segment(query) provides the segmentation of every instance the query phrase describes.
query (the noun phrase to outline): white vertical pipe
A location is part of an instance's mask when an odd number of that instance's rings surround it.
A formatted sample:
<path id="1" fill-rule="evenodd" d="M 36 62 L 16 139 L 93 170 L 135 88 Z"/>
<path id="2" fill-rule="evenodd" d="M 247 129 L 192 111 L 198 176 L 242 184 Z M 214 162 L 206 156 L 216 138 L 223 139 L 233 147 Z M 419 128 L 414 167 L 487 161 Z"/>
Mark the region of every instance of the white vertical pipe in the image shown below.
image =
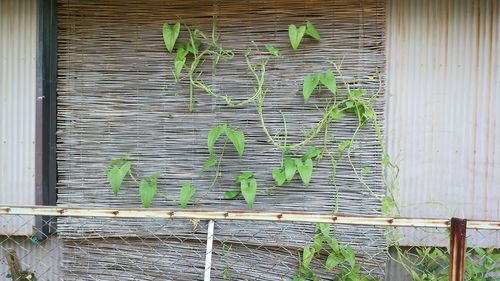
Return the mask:
<path id="1" fill-rule="evenodd" d="M 210 220 L 208 225 L 207 238 L 206 256 L 205 263 L 204 277 L 204 281 L 210 281 L 211 268 L 212 262 L 213 239 L 214 235 L 214 221 Z"/>

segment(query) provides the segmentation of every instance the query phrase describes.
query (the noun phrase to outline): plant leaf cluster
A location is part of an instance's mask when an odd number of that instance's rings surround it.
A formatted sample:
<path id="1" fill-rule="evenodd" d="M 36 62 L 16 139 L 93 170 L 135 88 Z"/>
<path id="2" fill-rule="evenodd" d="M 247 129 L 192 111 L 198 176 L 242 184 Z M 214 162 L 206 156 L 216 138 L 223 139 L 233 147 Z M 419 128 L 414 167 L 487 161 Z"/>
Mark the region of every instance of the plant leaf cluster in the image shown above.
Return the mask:
<path id="1" fill-rule="evenodd" d="M 445 281 L 449 280 L 449 264 L 450 258 L 449 249 L 444 249 L 436 247 L 420 247 L 415 249 L 415 253 L 404 253 L 400 251 L 398 253 L 401 263 L 409 274 L 411 279 L 415 281 Z M 494 248 L 484 249 L 476 247 L 466 252 L 465 258 L 464 275 L 464 280 L 469 281 L 481 280 L 488 281 L 498 280 L 497 275 L 500 270 L 500 252 Z"/>
<path id="2" fill-rule="evenodd" d="M 312 147 L 300 158 L 295 158 L 291 156 L 285 156 L 283 159 L 283 164 L 281 168 L 272 168 L 272 176 L 277 186 L 281 186 L 285 184 L 285 182 L 291 182 L 294 176 L 298 173 L 304 185 L 307 187 L 311 181 L 313 169 L 313 159 L 318 160 L 322 157 L 323 150 L 316 147 Z"/>
<path id="3" fill-rule="evenodd" d="M 318 41 L 320 41 L 320 36 L 314 25 L 310 22 L 308 20 L 305 24 L 298 27 L 294 24 L 290 24 L 288 30 L 289 40 L 292 47 L 295 51 L 298 48 L 305 34 L 306 35 L 307 35 L 314 39 Z"/>
<path id="4" fill-rule="evenodd" d="M 324 270 L 328 272 L 334 272 L 335 274 L 333 280 L 352 281 L 367 281 L 372 280 L 360 272 L 360 267 L 356 262 L 355 254 L 350 245 L 343 245 L 339 244 L 335 237 L 330 232 L 330 224 L 326 224 L 322 223 L 315 226 L 315 233 L 312 246 L 305 246 L 302 252 L 298 275 L 294 276 L 294 281 L 319 280 L 311 268 L 311 262 L 317 257 L 322 256 L 322 257 L 326 256 L 326 260 L 324 262 Z"/>
<path id="5" fill-rule="evenodd" d="M 154 173 L 140 180 L 140 182 L 136 180 L 132 173 L 132 162 L 125 157 L 121 157 L 113 161 L 108 165 L 107 174 L 107 178 L 113 192 L 116 196 L 118 194 L 121 188 L 123 182 L 127 175 L 138 185 L 139 194 L 142 204 L 145 208 L 149 208 L 151 206 L 153 199 L 157 193 L 157 180 L 160 175 L 159 173 Z"/>
<path id="6" fill-rule="evenodd" d="M 171 54 L 175 49 L 176 53 L 174 60 L 174 73 L 176 81 L 178 82 L 185 78 L 189 80 L 190 87 L 189 90 L 189 103 L 188 110 L 192 113 L 194 102 L 193 98 L 194 92 L 194 88 L 200 89 L 217 98 L 224 99 L 229 104 L 231 104 L 231 97 L 227 96 L 223 96 L 216 93 L 206 84 L 200 78 L 202 73 L 200 68 L 207 60 L 211 60 L 214 66 L 217 65 L 220 59 L 232 59 L 234 55 L 233 51 L 224 49 L 218 42 L 219 37 L 216 31 L 214 22 L 211 35 L 209 35 L 198 29 L 191 29 L 186 26 L 188 37 L 188 41 L 183 43 L 178 41 L 181 31 L 181 22 L 177 22 L 171 26 L 166 22 L 163 26 L 163 37 L 166 49 Z M 183 78 L 183 71 L 185 74 Z"/>
<path id="7" fill-rule="evenodd" d="M 337 86 L 336 79 L 332 71 L 330 69 L 324 73 L 313 75 L 308 75 L 304 78 L 303 85 L 303 93 L 304 101 L 308 101 L 311 95 L 320 83 L 328 89 L 332 94 L 332 95 L 336 95 L 337 91 Z"/>

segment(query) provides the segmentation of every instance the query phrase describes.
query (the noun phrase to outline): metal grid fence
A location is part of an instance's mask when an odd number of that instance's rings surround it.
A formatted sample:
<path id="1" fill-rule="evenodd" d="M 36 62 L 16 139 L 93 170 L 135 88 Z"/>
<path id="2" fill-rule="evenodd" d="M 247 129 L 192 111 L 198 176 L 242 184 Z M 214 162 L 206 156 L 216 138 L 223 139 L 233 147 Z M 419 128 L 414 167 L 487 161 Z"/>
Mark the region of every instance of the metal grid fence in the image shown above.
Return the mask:
<path id="1" fill-rule="evenodd" d="M 367 232 L 384 231 L 384 242 L 376 239 L 361 243 L 355 239 L 339 235 L 338 245 L 352 249 L 355 254 L 356 267 L 343 260 L 331 271 L 325 269 L 325 261 L 329 258 L 328 251 L 320 250 L 309 266 L 318 280 L 352 280 L 345 277 L 339 277 L 343 269 L 360 271 L 358 276 L 365 276 L 372 280 L 383 280 L 385 264 L 380 262 L 388 257 L 396 260 L 419 277 L 441 274 L 449 274 L 449 280 L 473 280 L 462 261 L 472 257 L 480 266 L 492 268 L 484 277 L 498 278 L 496 271 L 500 270 L 500 253 L 488 247 L 499 248 L 500 221 L 462 220 L 359 216 L 310 213 L 144 209 L 113 209 L 12 206 L 0 208 L 0 229 L 4 230 L 0 236 L 0 280 L 221 280 L 295 280 L 310 280 L 297 278 L 305 253 L 304 248 L 314 245 L 318 223 L 329 225 L 332 237 L 354 228 Z M 426 238 L 419 243 L 422 247 L 398 247 L 409 243 L 405 238 L 407 233 Z M 396 253 L 386 252 L 382 255 L 376 250 L 387 245 L 398 246 Z M 481 247 L 459 247 L 465 243 L 466 236 L 475 238 L 470 243 Z M 26 228 L 31 228 L 32 232 L 26 236 Z M 424 245 L 445 247 L 429 248 Z M 449 252 L 444 257 L 437 254 Z M 17 225 L 19 233 L 12 229 Z M 492 251 L 487 254 L 479 251 Z"/>

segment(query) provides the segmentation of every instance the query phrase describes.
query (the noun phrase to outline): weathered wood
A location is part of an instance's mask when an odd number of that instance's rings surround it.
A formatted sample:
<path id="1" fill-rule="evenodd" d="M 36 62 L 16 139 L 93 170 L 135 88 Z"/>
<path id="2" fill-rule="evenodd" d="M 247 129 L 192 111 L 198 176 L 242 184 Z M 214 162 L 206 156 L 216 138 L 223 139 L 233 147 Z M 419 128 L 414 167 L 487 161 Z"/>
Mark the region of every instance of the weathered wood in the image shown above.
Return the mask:
<path id="1" fill-rule="evenodd" d="M 422 218 L 375 216 L 319 213 L 315 212 L 281 212 L 221 210 L 217 211 L 207 210 L 174 209 L 110 208 L 61 207 L 45 206 L 0 206 L 0 214 L 9 215 L 29 215 L 50 216 L 73 217 L 93 217 L 116 218 L 137 218 L 160 219 L 189 219 L 194 221 L 193 224 L 197 224 L 201 220 L 243 220 L 260 221 L 326 223 L 337 224 L 379 226 L 396 227 L 419 227 L 442 228 L 449 228 L 451 224 L 449 219 L 441 218 Z M 472 229 L 481 229 L 500 230 L 500 221 L 482 220 L 476 220 L 472 219 L 467 221 L 467 228 Z M 197 227 L 193 226 L 192 230 L 195 231 Z"/>
<path id="2" fill-rule="evenodd" d="M 20 261 L 15 250 L 9 249 L 5 251 L 5 258 L 7 262 L 12 280 L 15 281 L 31 281 L 36 280 L 35 274 L 27 270 L 26 271 L 22 269 L 22 266 Z"/>
<path id="3" fill-rule="evenodd" d="M 12 277 L 12 280 L 16 280 L 16 281 L 21 279 L 23 275 L 22 276 L 22 271 L 23 271 L 19 260 L 15 251 L 11 249 L 5 251 L 5 256 L 7 263 L 9 267 L 10 273 Z"/>
<path id="4" fill-rule="evenodd" d="M 266 73 L 266 97 L 263 114 L 272 135 L 283 134 L 282 111 L 287 120 L 288 142 L 298 142 L 322 114 L 316 106 L 327 100 L 327 94 L 315 95 L 305 104 L 301 94 L 302 80 L 306 74 L 322 72 L 332 67 L 328 60 L 342 61 L 343 79 L 372 93 L 379 91 L 379 80 L 373 78 L 380 74 L 384 85 L 385 63 L 384 51 L 385 23 L 384 0 L 352 1 L 348 0 L 236 1 L 158 1 L 115 0 L 105 2 L 68 0 L 58 2 L 58 201 L 62 206 L 141 207 L 137 189 L 132 181 L 126 181 L 118 196 L 113 195 L 107 185 L 105 173 L 107 163 L 116 157 L 127 155 L 134 163 L 135 172 L 141 177 L 160 171 L 158 195 L 153 202 L 153 207 L 176 208 L 179 189 L 184 181 L 191 181 L 202 195 L 211 182 L 211 173 L 200 174 L 200 168 L 207 157 L 206 136 L 211 126 L 227 123 L 240 128 L 247 137 L 245 155 L 241 158 L 232 150 L 228 150 L 221 165 L 222 177 L 217 184 L 195 208 L 202 210 L 247 210 L 246 204 L 240 200 L 221 200 L 223 192 L 235 188 L 234 179 L 237 173 L 248 170 L 255 173 L 259 185 L 254 210 L 284 212 L 330 212 L 338 206 L 338 213 L 380 214 L 380 200 L 385 194 L 380 163 L 381 151 L 376 133 L 368 126 L 359 132 L 351 157 L 356 170 L 370 166 L 371 172 L 362 177 L 369 190 L 360 182 L 347 159 L 339 161 L 333 183 L 331 161 L 326 157 L 315 164 L 312 181 L 307 189 L 298 179 L 268 194 L 274 185 L 270 170 L 280 165 L 281 152 L 269 144 L 260 124 L 256 108 L 251 104 L 241 108 L 229 108 L 200 91 L 194 93 L 194 113 L 187 112 L 187 90 L 189 86 L 185 79 L 176 84 L 173 78 L 173 54 L 167 54 L 161 34 L 162 23 L 180 21 L 192 27 L 210 32 L 214 18 L 221 35 L 220 42 L 225 48 L 235 50 L 236 57 L 232 60 L 221 60 L 214 73 L 210 62 L 202 69 L 204 74 L 200 78 L 215 90 L 241 100 L 251 95 L 255 84 L 248 70 L 242 54 L 256 44 L 263 50 L 264 44 L 273 44 L 284 54 L 284 58 L 270 61 Z M 86 219 L 66 218 L 58 222 L 65 236 L 99 236 L 104 240 L 109 237 L 146 236 L 153 229 L 178 235 L 189 236 L 190 221 L 164 221 L 141 219 L 128 220 L 104 218 Z M 215 232 L 234 236 L 231 241 L 256 235 L 261 243 L 279 245 L 292 248 L 311 240 L 312 224 L 252 222 L 241 221 L 221 224 L 224 228 Z M 360 256 L 360 266 L 374 277 L 383 274 L 385 258 L 384 228 L 380 227 L 367 231 L 361 227 L 339 226 L 338 241 L 351 243 Z M 308 20 L 314 23 L 321 35 L 320 43 L 306 37 L 297 52 L 289 47 L 287 30 L 290 23 L 301 24 Z M 273 276 L 264 263 L 241 246 L 233 254 L 253 258 L 247 265 L 256 265 L 251 269 L 242 267 L 237 270 L 251 280 L 282 280 L 285 276 Z M 354 116 L 348 116 L 328 128 L 332 150 L 343 140 L 350 139 L 358 124 Z M 176 263 L 176 268 L 164 267 L 165 271 L 184 272 L 197 263 L 190 252 L 188 261 Z M 373 105 L 382 125 L 384 104 L 382 94 Z M 77 261 L 68 270 L 76 270 L 75 276 L 82 276 L 87 267 Z M 283 271 L 288 268 L 288 277 L 293 276 L 295 256 L 291 256 Z M 179 41 L 186 42 L 186 34 L 184 26 Z M 288 230 L 293 230 L 294 241 L 287 238 Z M 345 95 L 346 89 L 339 83 L 340 94 Z M 310 144 L 317 146 L 324 144 L 319 139 Z M 191 279 L 180 274 L 179 280 Z M 79 248 L 71 248 L 76 255 Z"/>

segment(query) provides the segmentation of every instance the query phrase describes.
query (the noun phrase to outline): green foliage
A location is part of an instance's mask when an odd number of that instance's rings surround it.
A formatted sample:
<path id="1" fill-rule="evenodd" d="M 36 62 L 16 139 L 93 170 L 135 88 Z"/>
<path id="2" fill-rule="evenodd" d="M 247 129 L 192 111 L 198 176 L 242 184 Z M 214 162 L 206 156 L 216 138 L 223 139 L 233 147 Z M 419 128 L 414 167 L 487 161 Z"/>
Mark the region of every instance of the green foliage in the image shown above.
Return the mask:
<path id="1" fill-rule="evenodd" d="M 270 54 L 276 57 L 281 58 L 282 56 L 282 55 L 278 49 L 272 45 L 267 44 L 269 45 L 265 45 L 265 47 Z"/>
<path id="2" fill-rule="evenodd" d="M 182 45 L 177 48 L 176 56 L 174 62 L 175 76 L 177 81 L 180 78 L 181 72 L 184 67 L 186 63 L 186 58 L 189 52 L 187 49 L 187 46 L 183 45 Z"/>
<path id="3" fill-rule="evenodd" d="M 306 24 L 306 29 L 305 33 L 311 37 L 318 41 L 320 41 L 320 36 L 314 25 L 309 21 L 307 21 Z"/>
<path id="4" fill-rule="evenodd" d="M 306 152 L 301 158 L 294 158 L 290 156 L 285 156 L 283 159 L 283 164 L 281 168 L 272 168 L 272 176 L 277 186 L 282 186 L 285 182 L 289 182 L 293 180 L 294 176 L 298 173 L 301 179 L 305 186 L 308 186 L 312 177 L 313 165 L 313 160 L 320 160 L 325 150 L 315 147 L 310 147 Z"/>
<path id="5" fill-rule="evenodd" d="M 122 184 L 126 176 L 129 175 L 132 180 L 138 185 L 139 193 L 140 198 L 143 205 L 146 208 L 150 207 L 153 199 L 156 194 L 157 190 L 157 179 L 160 175 L 159 173 L 155 173 L 139 181 L 133 176 L 132 171 L 132 162 L 126 157 L 120 157 L 110 162 L 109 166 L 108 164 L 107 177 L 109 182 L 112 190 L 116 196 L 119 192 Z"/>
<path id="6" fill-rule="evenodd" d="M 318 75 L 319 79 L 319 80 L 325 87 L 329 89 L 332 94 L 335 95 L 337 91 L 337 88 L 336 79 L 332 71 L 330 70 L 329 70 L 324 73 Z"/>
<path id="7" fill-rule="evenodd" d="M 306 26 L 301 26 L 297 28 L 294 24 L 290 24 L 288 30 L 289 38 L 291 45 L 294 50 L 297 49 L 304 35 L 306 30 Z"/>
<path id="8" fill-rule="evenodd" d="M 13 281 L 38 281 L 38 280 L 35 274 L 29 270 L 25 270 L 21 272 L 20 273 L 20 277 L 19 277 L 14 280 L 14 279 L 10 271 L 6 273 L 6 278 L 13 279 Z"/>
<path id="9" fill-rule="evenodd" d="M 293 24 L 289 24 L 288 30 L 289 40 L 293 49 L 296 50 L 299 46 L 301 42 L 304 35 L 307 35 L 318 41 L 320 41 L 320 36 L 314 25 L 311 22 L 307 21 L 305 25 L 302 25 L 298 27 Z"/>
<path id="10" fill-rule="evenodd" d="M 176 24 L 171 27 L 167 22 L 163 26 L 163 37 L 165 45 L 168 51 L 168 52 L 172 52 L 173 49 L 176 41 L 178 37 L 180 30 L 180 24 L 178 21 Z"/>
<path id="11" fill-rule="evenodd" d="M 239 191 L 226 191 L 223 196 L 224 199 L 232 200 L 233 199 L 237 199 L 235 198 L 241 194 L 241 192 Z"/>
<path id="12" fill-rule="evenodd" d="M 232 97 L 217 93 L 212 87 L 204 83 L 203 79 L 209 71 L 201 67 L 211 61 L 213 73 L 208 73 L 210 80 L 220 59 L 233 59 L 234 52 L 224 49 L 218 42 L 220 35 L 216 32 L 215 23 L 210 34 L 185 26 L 181 35 L 180 22 L 172 26 L 165 24 L 163 28 L 163 37 L 167 52 L 172 53 L 175 49 L 175 55 L 173 68 L 175 81 L 179 82 L 188 80 L 189 84 L 189 113 L 193 110 L 194 94 L 203 92 L 222 102 L 229 107 L 240 107 L 247 104 L 255 104 L 262 128 L 270 143 L 283 154 L 282 165 L 272 169 L 271 175 L 278 187 L 292 181 L 297 173 L 305 186 L 309 185 L 312 179 L 314 161 L 320 161 L 324 155 L 331 158 L 334 187 L 336 163 L 344 158 L 348 160 L 360 182 L 370 190 L 359 174 L 370 174 L 370 167 L 365 167 L 357 171 L 350 158 L 350 153 L 356 140 L 356 133 L 367 124 L 371 123 L 379 139 L 383 154 L 382 165 L 394 167 L 385 152 L 381 130 L 377 123 L 377 116 L 372 106 L 376 94 L 369 96 L 367 90 L 360 88 L 360 85 L 345 81 L 339 67 L 332 63 L 334 67 L 322 73 L 309 73 L 303 79 L 302 89 L 304 101 L 308 102 L 312 94 L 322 94 L 327 91 L 327 101 L 323 104 L 314 104 L 322 115 L 317 123 L 304 135 L 303 139 L 295 143 L 287 142 L 286 120 L 283 113 L 284 137 L 279 136 L 280 141 L 267 129 L 263 112 L 264 108 L 266 67 L 269 60 L 283 57 L 282 53 L 273 45 L 265 45 L 261 51 L 254 42 L 255 50 L 259 53 L 257 61 L 251 57 L 251 50 L 244 53 L 248 69 L 256 82 L 254 94 L 249 98 L 239 102 L 234 102 Z M 324 269 L 334 274 L 334 280 L 369 280 L 359 272 L 360 268 L 356 263 L 355 253 L 351 247 L 340 245 L 330 231 L 330 225 L 318 223 L 312 245 L 306 246 L 302 252 L 298 274 L 293 280 L 319 280 L 310 268 L 316 259 L 322 259 Z M 195 204 L 209 193 L 222 175 L 221 166 L 228 143 L 234 147 L 240 158 L 244 156 L 245 148 L 245 134 L 225 123 L 211 128 L 207 137 L 207 147 L 209 155 L 201 168 L 200 177 L 210 170 L 214 170 L 214 177 L 205 194 L 198 197 L 197 201 L 191 200 L 196 193 L 196 188 L 186 181 L 179 192 L 179 200 L 181 207 L 185 208 L 189 204 Z M 127 174 L 138 184 L 141 201 L 145 207 L 149 207 L 157 191 L 158 173 L 145 178 L 138 182 L 132 174 L 132 164 L 127 158 L 121 158 L 111 162 L 107 174 L 113 193 L 117 194 Z M 253 207 L 257 191 L 257 180 L 252 172 L 242 172 L 236 178 L 237 189 L 224 192 L 223 198 L 229 200 L 243 198 L 250 209 Z M 347 115 L 356 116 L 358 125 L 351 139 L 343 140 L 336 147 L 329 131 L 333 122 L 343 119 Z M 308 36 L 319 42 L 320 34 L 312 23 L 308 21 L 301 26 L 289 25 L 288 36 L 293 50 L 298 49 L 304 36 Z M 390 193 L 382 202 L 382 212 L 395 209 L 395 198 Z M 316 143 L 321 136 L 323 145 L 319 147 L 310 147 L 303 153 L 311 142 Z M 231 279 L 230 272 L 224 269 L 223 279 Z"/>
<path id="13" fill-rule="evenodd" d="M 211 128 L 208 134 L 207 143 L 208 150 L 211 155 L 215 154 L 214 153 L 214 146 L 217 140 L 221 134 L 226 132 L 227 126 L 226 124 L 217 126 Z"/>
<path id="14" fill-rule="evenodd" d="M 212 61 L 215 68 L 221 58 L 226 59 L 233 59 L 234 53 L 230 50 L 226 50 L 220 46 L 217 41 L 219 37 L 216 31 L 214 23 L 210 36 L 199 29 L 192 29 L 186 26 L 187 33 L 187 42 L 175 44 L 180 36 L 180 22 L 171 27 L 166 22 L 163 27 L 163 36 L 166 48 L 169 53 L 173 51 L 176 45 L 176 53 L 174 61 L 174 73 L 176 81 L 180 81 L 184 78 L 188 79 L 190 84 L 189 91 L 189 103 L 188 110 L 192 113 L 194 101 L 194 89 L 197 88 L 216 98 L 224 99 L 229 104 L 231 104 L 231 97 L 219 95 L 215 92 L 206 84 L 201 79 L 202 73 L 200 69 L 202 65 L 208 61 Z"/>
<path id="15" fill-rule="evenodd" d="M 282 186 L 285 182 L 286 180 L 286 176 L 284 170 L 279 168 L 273 168 L 272 171 L 272 176 L 278 186 Z"/>
<path id="16" fill-rule="evenodd" d="M 364 280 L 371 280 L 367 276 L 360 273 L 359 265 L 356 264 L 355 254 L 350 245 L 344 246 L 339 244 L 334 236 L 330 234 L 330 224 L 316 224 L 315 229 L 314 242 L 313 246 L 305 246 L 302 253 L 302 258 L 300 264 L 298 273 L 293 280 L 301 281 L 312 280 L 320 280 L 314 274 L 310 267 L 311 263 L 315 258 L 319 258 L 325 256 L 322 254 L 327 254 L 327 258 L 324 261 L 324 269 L 329 272 L 336 271 L 333 280 L 351 280 L 355 281 Z"/>
<path id="17" fill-rule="evenodd" d="M 328 89 L 334 97 L 336 95 L 337 89 L 336 79 L 332 71 L 329 70 L 324 73 L 320 73 L 315 75 L 308 75 L 304 78 L 303 87 L 303 93 L 304 101 L 308 101 L 311 95 L 319 84 L 320 83 Z"/>
<path id="18" fill-rule="evenodd" d="M 313 164 L 311 159 L 307 159 L 304 163 L 301 159 L 295 159 L 295 164 L 302 180 L 305 186 L 308 186 L 310 182 L 312 176 Z"/>
<path id="19" fill-rule="evenodd" d="M 390 196 L 387 196 L 382 199 L 381 213 L 384 215 L 389 216 L 393 215 L 393 212 L 396 207 L 396 203 L 394 199 Z"/>
<path id="20" fill-rule="evenodd" d="M 111 163 L 111 167 L 109 169 L 107 173 L 107 177 L 112 189 L 113 192 L 116 196 L 120 190 L 120 188 L 125 177 L 129 172 L 131 167 L 131 162 L 127 160 L 121 158 L 120 157 L 119 162 L 114 161 L 114 163 Z"/>
<path id="21" fill-rule="evenodd" d="M 216 155 L 211 154 L 207 160 L 203 164 L 201 172 L 205 172 L 206 171 L 217 164 L 218 163 Z"/>
<path id="22" fill-rule="evenodd" d="M 239 155 L 241 157 L 243 156 L 245 144 L 245 137 L 243 133 L 243 132 L 231 129 L 232 128 L 228 127 L 226 129 L 226 134 L 229 139 L 233 144 Z"/>
<path id="23" fill-rule="evenodd" d="M 231 261 L 229 255 L 230 250 L 231 252 L 231 246 L 226 244 L 222 243 L 222 251 L 221 255 L 225 265 L 224 264 L 224 268 L 222 272 L 222 276 L 223 280 L 232 280 L 231 267 L 230 268 Z"/>
<path id="24" fill-rule="evenodd" d="M 189 201 L 196 192 L 196 188 L 190 183 L 185 181 L 180 191 L 179 197 L 179 201 L 182 208 L 186 208 Z"/>
<path id="25" fill-rule="evenodd" d="M 319 77 L 316 75 L 308 75 L 304 78 L 303 87 L 303 93 L 304 101 L 308 101 L 312 93 L 317 86 L 319 81 Z"/>
<path id="26" fill-rule="evenodd" d="M 155 173 L 141 180 L 139 184 L 139 190 L 140 198 L 142 203 L 145 208 L 149 208 L 151 205 L 153 199 L 156 194 L 157 190 L 157 179 L 160 175 L 159 173 Z"/>
<path id="27" fill-rule="evenodd" d="M 297 170 L 297 167 L 294 160 L 290 157 L 285 157 L 284 160 L 284 169 L 285 177 L 286 181 L 291 181 L 293 178 Z"/>
<path id="28" fill-rule="evenodd" d="M 420 247 L 415 249 L 416 254 L 404 253 L 399 249 L 398 255 L 404 267 L 408 272 L 412 280 L 417 281 L 443 281 L 449 279 L 449 250 L 445 249 L 429 247 Z M 492 248 L 488 249 L 474 248 L 467 251 L 465 257 L 464 280 L 469 281 L 481 280 L 488 281 L 493 281 L 498 280 L 497 275 L 500 270 L 500 252 L 496 249 Z"/>
<path id="29" fill-rule="evenodd" d="M 216 142 L 222 134 L 225 134 L 227 137 L 233 144 L 233 145 L 241 158 L 244 152 L 245 142 L 245 137 L 243 132 L 234 129 L 230 127 L 226 124 L 222 125 L 216 126 L 209 131 L 207 145 L 210 154 L 213 155 L 214 153 L 214 146 Z M 206 164 L 209 165 L 210 163 Z"/>
<path id="30" fill-rule="evenodd" d="M 252 172 L 243 172 L 238 175 L 236 179 L 236 183 L 240 185 L 240 190 L 249 208 L 252 208 L 255 200 L 257 188 L 257 182 Z"/>

